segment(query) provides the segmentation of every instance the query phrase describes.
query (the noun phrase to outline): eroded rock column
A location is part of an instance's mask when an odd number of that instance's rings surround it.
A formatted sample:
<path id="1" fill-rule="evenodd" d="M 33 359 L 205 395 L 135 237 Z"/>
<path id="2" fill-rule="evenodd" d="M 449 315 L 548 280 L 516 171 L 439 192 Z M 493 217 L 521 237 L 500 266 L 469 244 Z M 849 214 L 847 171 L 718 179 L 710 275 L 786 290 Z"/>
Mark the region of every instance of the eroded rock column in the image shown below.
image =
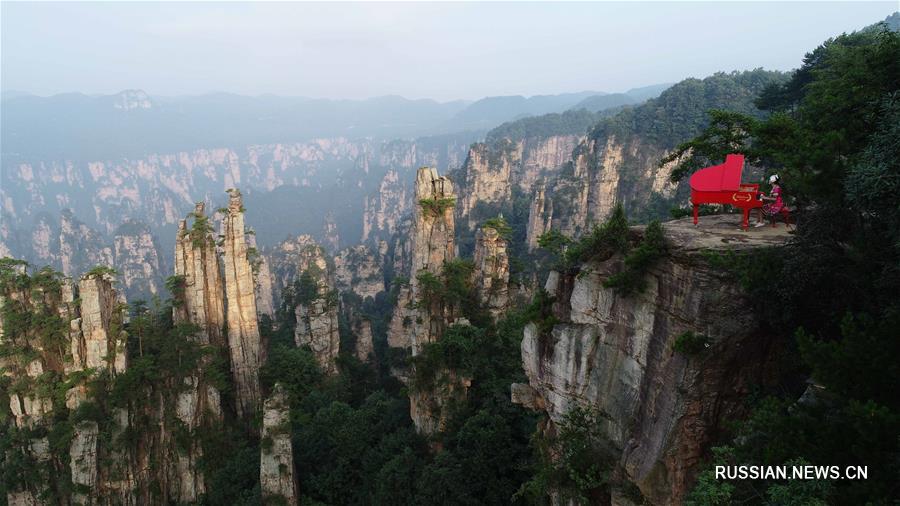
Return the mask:
<path id="1" fill-rule="evenodd" d="M 538 247 L 538 240 L 544 233 L 549 231 L 553 215 L 552 202 L 546 195 L 545 185 L 541 184 L 537 188 L 529 209 L 529 217 L 526 232 L 526 240 L 529 253 Z"/>
<path id="2" fill-rule="evenodd" d="M 227 338 L 231 361 L 231 368 L 234 381 L 238 416 L 246 419 L 252 416 L 259 407 L 260 397 L 260 388 L 258 375 L 260 364 L 260 335 L 258 327 L 255 287 L 251 265 L 247 255 L 248 248 L 244 226 L 244 209 L 240 192 L 233 188 L 229 193 L 229 205 L 223 221 L 224 235 L 224 259 L 225 288 L 227 305 L 226 318 L 228 331 Z"/>
<path id="3" fill-rule="evenodd" d="M 221 269 L 222 264 L 217 252 L 212 230 L 204 211 L 206 205 L 200 201 L 191 215 L 194 220 L 189 229 L 186 220 L 180 221 L 175 252 L 175 273 L 180 279 L 180 287 L 175 288 L 182 293 L 174 293 L 176 304 L 173 317 L 176 323 L 187 322 L 195 324 L 201 328 L 199 343 L 225 346 L 223 331 L 225 324 L 225 314 L 224 287 Z"/>
<path id="4" fill-rule="evenodd" d="M 281 384 L 276 384 L 271 395 L 266 399 L 263 408 L 260 462 L 260 483 L 264 504 L 284 504 L 293 505 L 298 504 L 299 497 L 298 482 L 295 472 L 292 449 L 290 419 L 290 409 L 287 395 Z"/>
<path id="5" fill-rule="evenodd" d="M 415 356 L 424 344 L 436 340 L 446 325 L 443 314 L 434 314 L 430 309 L 419 305 L 420 294 L 418 277 L 424 272 L 439 277 L 446 262 L 456 257 L 454 208 L 456 204 L 456 198 L 451 181 L 446 177 L 438 175 L 434 168 L 423 167 L 418 170 L 415 189 L 416 207 L 412 225 L 411 268 L 409 275 L 409 284 L 401 288 L 390 328 L 389 343 L 392 347 L 410 348 Z"/>
<path id="6" fill-rule="evenodd" d="M 325 374 L 333 374 L 337 372 L 336 360 L 339 352 L 340 342 L 338 323 L 338 300 L 337 293 L 333 288 L 333 277 L 322 247 L 312 241 L 301 249 L 297 269 L 299 273 L 298 283 L 294 285 L 300 290 L 294 294 L 297 304 L 295 308 L 296 323 L 295 332 L 295 342 L 297 346 L 309 346 Z"/>
<path id="7" fill-rule="evenodd" d="M 495 319 L 507 311 L 509 303 L 509 259 L 507 251 L 507 241 L 496 228 L 486 225 L 477 231 L 474 255 L 474 262 L 473 281 L 478 293 L 479 300 L 490 312 Z"/>

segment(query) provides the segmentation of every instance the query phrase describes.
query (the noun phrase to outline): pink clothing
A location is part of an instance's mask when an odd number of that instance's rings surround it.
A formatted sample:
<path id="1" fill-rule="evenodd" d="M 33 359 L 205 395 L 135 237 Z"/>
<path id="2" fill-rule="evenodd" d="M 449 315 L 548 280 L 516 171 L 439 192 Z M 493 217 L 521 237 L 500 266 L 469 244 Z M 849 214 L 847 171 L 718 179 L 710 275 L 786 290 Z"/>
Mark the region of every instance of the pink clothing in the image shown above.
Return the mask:
<path id="1" fill-rule="evenodd" d="M 765 214 L 771 216 L 780 213 L 784 206 L 782 196 L 782 192 L 780 186 L 776 184 L 773 187 L 771 192 L 769 196 L 775 198 L 775 200 L 764 205 L 762 209 Z"/>

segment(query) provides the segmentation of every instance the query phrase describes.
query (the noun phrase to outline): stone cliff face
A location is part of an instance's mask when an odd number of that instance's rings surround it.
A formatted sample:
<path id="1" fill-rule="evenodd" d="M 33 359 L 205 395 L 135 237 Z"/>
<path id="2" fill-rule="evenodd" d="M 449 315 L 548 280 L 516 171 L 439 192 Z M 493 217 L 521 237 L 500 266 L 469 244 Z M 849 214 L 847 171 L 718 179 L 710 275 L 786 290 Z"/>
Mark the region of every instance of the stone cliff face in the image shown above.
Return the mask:
<path id="1" fill-rule="evenodd" d="M 387 171 L 380 182 L 377 191 L 372 195 L 366 198 L 364 202 L 362 242 L 368 242 L 370 238 L 383 237 L 391 237 L 397 230 L 403 215 L 407 213 L 412 203 L 409 198 L 409 191 L 400 180 L 400 174 L 394 169 Z"/>
<path id="2" fill-rule="evenodd" d="M 469 152 L 468 157 L 462 171 L 465 175 L 465 191 L 461 193 L 461 197 L 457 211 L 460 216 L 468 217 L 468 228 L 474 228 L 476 218 L 471 214 L 477 204 L 484 205 L 496 205 L 511 199 L 512 185 L 511 176 L 517 153 L 513 151 L 514 147 L 511 143 L 505 142 L 499 147 L 489 148 L 485 143 L 478 143 L 473 145 Z"/>
<path id="3" fill-rule="evenodd" d="M 335 287 L 342 292 L 352 292 L 364 299 L 368 297 L 374 298 L 377 294 L 385 290 L 383 266 L 384 254 L 380 251 L 387 248 L 385 244 L 377 250 L 364 245 L 359 245 L 340 251 L 334 259 L 335 269 Z"/>
<path id="4" fill-rule="evenodd" d="M 300 236 L 294 241 L 283 243 L 281 262 L 290 264 L 281 266 L 279 271 L 284 278 L 285 285 L 292 288 L 296 323 L 294 338 L 297 346 L 309 346 L 325 374 L 333 374 L 337 372 L 335 361 L 339 352 L 340 340 L 338 321 L 338 297 L 334 287 L 333 267 L 329 263 L 325 250 L 309 236 Z"/>
<path id="5" fill-rule="evenodd" d="M 29 229 L 16 229 L 4 218 L 0 224 L 0 256 L 26 259 L 35 264 L 51 266 L 68 276 L 75 276 L 96 266 L 101 265 L 114 268 L 121 273 L 122 291 L 131 299 L 147 299 L 162 292 L 162 274 L 166 269 L 159 250 L 159 246 L 146 225 L 138 222 L 129 222 L 117 227 L 110 236 L 105 236 L 78 220 L 70 210 L 59 213 L 58 220 L 43 213 Z"/>
<path id="6" fill-rule="evenodd" d="M 431 308 L 418 307 L 416 303 L 421 297 L 417 276 L 424 271 L 436 276 L 441 274 L 444 263 L 456 257 L 454 208 L 456 201 L 452 183 L 448 178 L 438 175 L 434 168 L 422 167 L 417 174 L 415 195 L 417 204 L 412 224 L 410 259 L 409 284 L 400 290 L 397 306 L 391 322 L 389 337 L 390 347 L 411 348 L 414 356 L 425 343 L 435 340 L 446 324 L 444 314 L 433 314 Z"/>
<path id="7" fill-rule="evenodd" d="M 228 342 L 238 410 L 238 415 L 243 418 L 251 418 L 259 407 L 260 399 L 260 389 L 258 373 L 262 361 L 261 356 L 260 336 L 257 318 L 255 283 L 248 253 L 248 245 L 245 235 L 243 202 L 239 191 L 232 189 L 227 213 L 223 221 L 224 227 L 224 258 L 225 289 L 227 305 L 226 317 L 228 332 Z"/>
<path id="8" fill-rule="evenodd" d="M 297 322 L 294 337 L 297 346 L 309 346 L 323 371 L 327 374 L 336 374 L 337 370 L 335 360 L 339 352 L 340 340 L 337 315 L 337 301 L 323 297 L 314 299 L 308 302 L 298 304 L 295 309 L 295 315 Z"/>
<path id="9" fill-rule="evenodd" d="M 575 135 L 550 135 L 521 138 L 502 138 L 472 145 L 461 171 L 460 205 L 457 210 L 459 217 L 465 219 L 466 227 L 471 231 L 482 220 L 496 215 L 498 210 L 509 203 L 516 189 L 529 196 L 541 186 L 542 182 L 555 178 L 571 158 L 573 150 L 583 138 Z"/>
<path id="10" fill-rule="evenodd" d="M 126 338 L 122 329 L 122 313 L 117 292 L 112 288 L 113 278 L 107 274 L 88 274 L 79 281 L 79 295 L 81 302 L 79 331 L 73 335 L 72 356 L 74 368 L 78 370 L 91 369 L 103 370 L 108 369 L 116 373 L 124 371 L 127 367 L 125 350 Z"/>
<path id="11" fill-rule="evenodd" d="M 354 323 L 353 331 L 356 338 L 356 343 L 355 356 L 362 362 L 372 361 L 375 357 L 374 352 L 374 347 L 371 320 L 360 318 Z"/>
<path id="12" fill-rule="evenodd" d="M 324 252 L 312 236 L 303 234 L 284 241 L 274 248 L 269 255 L 273 284 L 273 291 L 278 298 L 285 289 L 291 287 L 296 279 L 301 275 L 303 271 L 308 269 L 311 265 L 324 270 L 327 266 L 327 258 Z"/>
<path id="13" fill-rule="evenodd" d="M 461 376 L 452 370 L 443 369 L 435 372 L 439 379 L 435 387 L 427 390 L 414 389 L 410 391 L 410 416 L 418 432 L 427 435 L 432 435 L 444 430 L 450 414 L 451 403 L 465 401 L 471 382 L 470 378 Z"/>
<path id="14" fill-rule="evenodd" d="M 196 324 L 198 331 L 187 338 L 204 350 L 191 368 L 181 364 L 152 380 L 143 380 L 123 393 L 116 382 L 129 380 L 129 358 L 144 354 L 141 334 L 129 345 L 125 329 L 125 306 L 110 269 L 98 267 L 82 277 L 76 285 L 46 269 L 28 277 L 25 264 L 8 258 L 0 262 L 0 303 L 4 308 L 0 328 L 0 365 L 14 387 L 2 390 L 12 412 L 11 423 L 20 435 L 40 433 L 13 449 L 37 473 L 9 491 L 7 501 L 13 504 L 116 504 L 195 503 L 207 492 L 201 463 L 205 453 L 198 432 L 220 430 L 223 422 L 222 402 L 209 374 L 214 354 L 204 352 L 227 347 L 231 355 L 238 414 L 246 420 L 258 414 L 260 351 L 251 263 L 248 257 L 240 194 L 234 191 L 224 225 L 224 265 L 220 258 L 202 202 L 180 226 L 176 242 L 175 276 L 172 283 L 174 322 Z M 47 435 L 64 423 L 71 423 L 65 456 L 60 451 L 60 438 L 51 445 Z M 61 475 L 69 475 L 74 488 L 61 485 Z M 46 325 L 21 325 L 37 318 Z M 64 399 L 55 394 L 65 392 Z"/>
<path id="15" fill-rule="evenodd" d="M 335 254 L 340 248 L 340 238 L 337 225 L 333 211 L 325 214 L 322 236 L 323 238 L 323 244 L 330 253 Z"/>
<path id="16" fill-rule="evenodd" d="M 125 293 L 134 298 L 149 298 L 150 296 L 162 294 L 163 290 L 161 275 L 165 270 L 165 265 L 161 258 L 159 246 L 151 234 L 148 226 L 133 224 L 128 224 L 119 228 L 113 238 L 113 248 L 114 260 L 112 264 L 121 275 Z"/>
<path id="17" fill-rule="evenodd" d="M 490 312 L 495 319 L 507 311 L 509 304 L 509 257 L 507 251 L 507 241 L 497 229 L 486 225 L 480 228 L 476 234 L 474 261 L 473 281 L 478 293 L 479 300 Z"/>
<path id="18" fill-rule="evenodd" d="M 59 410 L 77 408 L 86 398 L 86 380 L 103 373 L 114 375 L 125 372 L 127 365 L 125 350 L 124 315 L 111 276 L 104 272 L 92 273 L 83 277 L 77 285 L 40 273 L 29 278 L 23 266 L 3 266 L 4 282 L 0 295 L 4 310 L 0 343 L 6 353 L 0 361 L 5 375 L 13 379 L 13 387 L 6 392 L 15 427 L 32 435 L 25 447 L 9 448 L 10 454 L 15 453 L 28 460 L 38 480 L 22 479 L 18 486 L 8 491 L 7 500 L 10 504 L 46 504 L 54 498 L 62 502 L 83 502 L 97 496 L 104 489 L 113 497 L 122 492 L 122 482 L 130 477 L 128 468 L 120 468 L 114 479 L 112 471 L 117 465 L 99 466 L 100 458 L 107 459 L 115 455 L 110 450 L 98 447 L 98 424 L 92 420 L 81 421 L 72 427 L 72 436 L 66 456 L 72 461 L 68 468 L 64 467 L 60 449 L 51 446 L 45 429 L 56 422 L 55 417 Z M 13 323 L 28 314 L 37 316 L 48 322 L 57 321 L 60 325 L 56 329 L 37 326 L 24 326 Z M 73 484 L 82 485 L 66 497 L 68 491 L 54 488 L 53 475 L 70 474 Z M 66 388 L 64 407 L 47 389 Z M 126 492 L 119 496 L 124 504 L 133 504 L 133 497 Z"/>
<path id="19" fill-rule="evenodd" d="M 733 216 L 705 217 L 699 229 L 686 220 L 664 224 L 670 253 L 647 273 L 647 289 L 642 293 L 628 298 L 602 286 L 605 279 L 622 268 L 622 257 L 582 265 L 577 275 L 550 274 L 546 288 L 557 300 L 553 313 L 561 321 L 545 336 L 532 324 L 525 328 L 521 359 L 530 384 L 513 386 L 513 400 L 547 413 L 551 431 L 575 405 L 597 409 L 607 438 L 618 452 L 617 470 L 638 488 L 650 504 L 680 504 L 711 441 L 726 421 L 744 415 L 744 400 L 754 386 L 772 380 L 775 345 L 748 311 L 748 300 L 734 281 L 704 261 L 706 251 L 771 246 L 785 241 L 784 229 L 770 230 L 750 236 L 738 231 Z M 686 354 L 672 350 L 676 337 L 688 331 L 708 336 L 708 347 L 695 354 Z"/>
<path id="20" fill-rule="evenodd" d="M 445 263 L 456 258 L 455 231 L 455 215 L 456 195 L 449 179 L 439 175 L 434 168 L 423 167 L 418 170 L 416 181 L 416 198 L 417 206 L 410 225 L 410 240 L 398 243 L 395 247 L 395 258 L 398 252 L 408 258 L 409 271 L 409 282 L 399 289 L 397 301 L 388 331 L 388 344 L 392 347 L 406 349 L 415 357 L 423 346 L 439 339 L 452 319 L 441 303 L 425 303 L 418 276 L 424 275 L 441 276 Z M 410 391 L 410 415 L 418 431 L 429 436 L 442 429 L 448 416 L 447 409 L 454 399 L 465 398 L 470 381 L 451 370 L 435 371 L 436 376 L 445 378 L 436 389 L 414 386 Z M 401 264 L 408 262 L 402 259 Z"/>
<path id="21" fill-rule="evenodd" d="M 271 395 L 264 402 L 262 420 L 260 466 L 260 483 L 264 504 L 299 504 L 299 488 L 294 466 L 291 438 L 288 398 L 281 384 L 276 384 Z"/>
<path id="22" fill-rule="evenodd" d="M 254 275 L 257 310 L 259 315 L 267 315 L 274 318 L 275 314 L 275 293 L 274 282 L 269 259 L 258 248 L 255 234 L 248 234 L 248 244 L 250 248 L 251 265 Z"/>
<path id="23" fill-rule="evenodd" d="M 181 278 L 183 301 L 174 308 L 174 317 L 176 322 L 189 322 L 201 327 L 200 342 L 225 346 L 226 342 L 223 332 L 225 320 L 224 281 L 222 274 L 222 262 L 217 253 L 215 241 L 212 234 L 212 229 L 205 214 L 205 203 L 196 203 L 192 216 L 194 221 L 190 229 L 186 220 L 180 221 L 175 252 L 175 275 Z"/>
<path id="24" fill-rule="evenodd" d="M 175 272 L 180 286 L 174 290 L 173 318 L 176 323 L 188 322 L 198 326 L 200 330 L 193 338 L 199 343 L 223 348 L 227 345 L 223 331 L 225 327 L 224 284 L 221 272 L 222 265 L 205 211 L 205 203 L 196 203 L 192 216 L 194 220 L 189 230 L 185 219 L 180 222 L 175 253 Z M 184 427 L 192 431 L 221 422 L 222 414 L 220 392 L 196 373 L 185 377 L 176 399 L 175 414 Z M 192 441 L 188 452 L 178 452 L 169 470 L 170 493 L 184 501 L 194 501 L 206 491 L 204 476 L 198 469 L 198 461 L 203 455 L 202 449 L 196 441 Z M 203 364 L 208 364 L 208 360 L 204 359 Z"/>
<path id="25" fill-rule="evenodd" d="M 544 184 L 539 184 L 535 190 L 534 196 L 529 207 L 529 216 L 526 231 L 526 244 L 529 252 L 534 251 L 538 246 L 539 237 L 551 229 L 553 211 L 552 207 L 552 203 L 546 196 Z"/>

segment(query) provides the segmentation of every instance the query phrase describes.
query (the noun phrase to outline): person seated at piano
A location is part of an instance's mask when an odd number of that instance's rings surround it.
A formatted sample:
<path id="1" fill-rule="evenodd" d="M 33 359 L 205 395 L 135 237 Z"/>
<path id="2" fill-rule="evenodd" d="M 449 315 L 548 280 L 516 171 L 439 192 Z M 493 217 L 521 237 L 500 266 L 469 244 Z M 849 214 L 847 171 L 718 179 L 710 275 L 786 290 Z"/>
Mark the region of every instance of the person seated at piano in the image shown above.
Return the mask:
<path id="1" fill-rule="evenodd" d="M 754 227 L 760 227 L 765 225 L 765 218 L 772 219 L 780 213 L 784 207 L 782 193 L 782 189 L 780 185 L 780 178 L 776 173 L 769 177 L 769 183 L 772 187 L 768 195 L 760 192 L 760 199 L 766 203 L 761 208 L 757 208 L 757 221 Z"/>

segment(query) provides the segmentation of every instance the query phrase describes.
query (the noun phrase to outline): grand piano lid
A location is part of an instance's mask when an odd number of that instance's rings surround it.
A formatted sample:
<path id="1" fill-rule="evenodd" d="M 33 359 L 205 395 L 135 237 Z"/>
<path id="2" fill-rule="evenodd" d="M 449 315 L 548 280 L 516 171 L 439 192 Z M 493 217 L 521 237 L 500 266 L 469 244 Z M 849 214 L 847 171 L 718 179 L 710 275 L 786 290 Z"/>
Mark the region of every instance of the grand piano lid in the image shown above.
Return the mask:
<path id="1" fill-rule="evenodd" d="M 726 158 L 725 163 L 708 167 L 701 169 L 693 174 L 690 179 L 690 185 L 693 190 L 698 191 L 738 191 L 741 183 L 742 170 L 744 165 L 744 155 L 740 154 L 729 154 Z"/>

